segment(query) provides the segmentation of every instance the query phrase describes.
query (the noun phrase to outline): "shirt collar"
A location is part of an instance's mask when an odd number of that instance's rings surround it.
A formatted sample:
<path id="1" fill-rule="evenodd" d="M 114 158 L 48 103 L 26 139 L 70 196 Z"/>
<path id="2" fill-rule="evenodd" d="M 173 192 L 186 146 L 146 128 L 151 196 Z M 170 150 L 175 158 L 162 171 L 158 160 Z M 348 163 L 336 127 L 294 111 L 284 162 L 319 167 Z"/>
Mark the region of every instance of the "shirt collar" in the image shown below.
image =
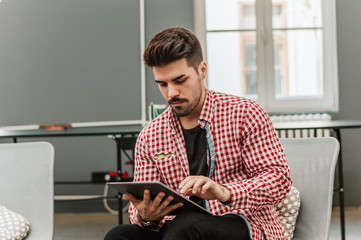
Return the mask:
<path id="1" fill-rule="evenodd" d="M 206 96 L 202 109 L 199 119 L 198 124 L 199 122 L 200 127 L 204 128 L 207 122 L 209 124 L 211 121 L 213 117 L 213 103 L 212 105 L 213 99 L 213 91 L 206 89 Z"/>
<path id="2" fill-rule="evenodd" d="M 170 128 L 171 128 L 172 134 L 175 134 L 176 133 L 176 129 L 179 129 L 181 126 L 180 122 L 178 118 L 174 112 L 171 107 L 168 107 L 168 120 Z"/>

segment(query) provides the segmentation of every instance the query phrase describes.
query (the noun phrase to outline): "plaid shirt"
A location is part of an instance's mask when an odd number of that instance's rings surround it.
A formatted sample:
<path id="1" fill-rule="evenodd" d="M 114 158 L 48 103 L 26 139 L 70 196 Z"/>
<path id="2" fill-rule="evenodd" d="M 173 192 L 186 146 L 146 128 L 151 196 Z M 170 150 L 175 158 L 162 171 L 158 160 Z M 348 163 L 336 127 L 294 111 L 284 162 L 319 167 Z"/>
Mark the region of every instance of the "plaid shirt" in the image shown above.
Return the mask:
<path id="1" fill-rule="evenodd" d="M 207 94 L 198 123 L 200 127 L 207 129 L 208 148 L 211 149 L 208 161 L 209 166 L 213 169 L 210 178 L 216 182 L 227 187 L 231 193 L 231 203 L 227 206 L 216 200 L 207 200 L 210 211 L 215 215 L 222 215 L 232 213 L 241 214 L 250 224 L 252 239 L 258 240 L 265 239 L 284 239 L 282 229 L 274 205 L 285 198 L 291 187 L 290 172 L 285 159 L 285 154 L 277 137 L 269 117 L 255 102 L 247 99 L 207 90 Z M 138 138 L 135 151 L 135 164 L 134 181 L 160 181 L 177 191 L 182 180 L 189 176 L 189 168 L 185 144 L 179 120 L 169 106 L 164 112 L 144 128 Z M 129 214 L 132 223 L 139 224 L 137 217 L 137 211 L 131 203 Z M 165 216 L 161 224 L 166 220 L 170 220 L 175 216 Z"/>

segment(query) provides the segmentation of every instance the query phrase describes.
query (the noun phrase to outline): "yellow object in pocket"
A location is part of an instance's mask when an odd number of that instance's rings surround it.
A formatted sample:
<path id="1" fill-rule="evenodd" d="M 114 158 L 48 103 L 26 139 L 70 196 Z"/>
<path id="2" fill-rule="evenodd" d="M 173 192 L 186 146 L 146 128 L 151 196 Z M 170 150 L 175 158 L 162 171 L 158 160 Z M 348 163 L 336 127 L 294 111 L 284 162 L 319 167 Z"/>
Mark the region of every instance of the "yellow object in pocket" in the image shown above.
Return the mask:
<path id="1" fill-rule="evenodd" d="M 168 153 L 166 154 L 159 154 L 154 157 L 155 158 L 165 158 L 173 155 L 173 153 Z"/>

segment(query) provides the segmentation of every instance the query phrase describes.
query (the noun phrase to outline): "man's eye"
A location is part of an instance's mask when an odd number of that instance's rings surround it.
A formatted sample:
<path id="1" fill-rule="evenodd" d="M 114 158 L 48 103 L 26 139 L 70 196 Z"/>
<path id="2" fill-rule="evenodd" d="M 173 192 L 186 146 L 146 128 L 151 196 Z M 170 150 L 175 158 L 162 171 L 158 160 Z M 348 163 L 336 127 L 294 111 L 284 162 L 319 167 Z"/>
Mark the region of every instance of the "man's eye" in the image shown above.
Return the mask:
<path id="1" fill-rule="evenodd" d="M 176 81 L 177 84 L 183 84 L 181 83 L 185 82 L 186 79 L 184 79 Z"/>
<path id="2" fill-rule="evenodd" d="M 165 83 L 157 83 L 160 85 L 158 86 L 165 87 L 168 85 Z"/>

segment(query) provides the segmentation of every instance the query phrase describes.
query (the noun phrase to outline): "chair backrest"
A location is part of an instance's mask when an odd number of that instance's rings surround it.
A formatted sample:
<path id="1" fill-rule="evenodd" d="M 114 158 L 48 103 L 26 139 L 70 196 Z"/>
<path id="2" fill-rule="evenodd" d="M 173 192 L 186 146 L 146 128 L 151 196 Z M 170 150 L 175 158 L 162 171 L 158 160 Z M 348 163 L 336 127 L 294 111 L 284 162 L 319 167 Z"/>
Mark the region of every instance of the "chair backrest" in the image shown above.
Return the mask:
<path id="1" fill-rule="evenodd" d="M 25 217 L 30 222 L 30 231 L 27 239 L 53 239 L 53 234 L 54 204 L 53 198 L 54 194 L 54 182 L 53 178 L 54 172 L 54 150 L 51 144 L 44 142 L 34 142 L 30 143 L 8 143 L 0 144 L 0 204 L 17 213 Z"/>
<path id="2" fill-rule="evenodd" d="M 332 201 L 335 166 L 337 161 L 339 150 L 339 142 L 334 138 L 327 137 L 327 138 L 286 139 L 280 139 L 286 154 L 286 158 L 291 171 L 291 177 L 293 184 L 300 192 L 301 203 L 299 215 L 296 224 L 294 236 L 294 240 L 307 240 L 311 239 L 326 240 L 329 238 L 329 234 L 332 208 Z"/>
<path id="3" fill-rule="evenodd" d="M 163 104 L 154 104 L 152 101 L 149 106 L 148 112 L 149 114 L 149 120 L 151 121 L 157 117 L 159 115 L 167 108 L 167 105 Z"/>

